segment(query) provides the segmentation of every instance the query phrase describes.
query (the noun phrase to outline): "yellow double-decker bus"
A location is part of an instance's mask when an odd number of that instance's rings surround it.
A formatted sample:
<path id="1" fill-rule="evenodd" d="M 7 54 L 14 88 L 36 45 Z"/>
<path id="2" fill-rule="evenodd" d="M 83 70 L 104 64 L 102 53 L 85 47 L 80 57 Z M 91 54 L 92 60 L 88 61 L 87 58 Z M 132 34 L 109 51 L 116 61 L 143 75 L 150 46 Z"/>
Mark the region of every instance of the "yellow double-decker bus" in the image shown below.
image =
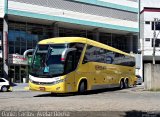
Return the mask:
<path id="1" fill-rule="evenodd" d="M 99 89 L 103 88 L 118 87 L 121 89 L 126 88 L 135 84 L 136 80 L 135 73 L 135 61 L 134 57 L 126 53 L 112 47 L 106 45 L 86 38 L 76 37 L 61 37 L 57 38 L 47 39 L 40 41 L 35 48 L 29 73 L 30 73 L 29 78 L 29 90 L 43 91 L 55 93 L 79 92 L 82 93 L 88 90 Z"/>

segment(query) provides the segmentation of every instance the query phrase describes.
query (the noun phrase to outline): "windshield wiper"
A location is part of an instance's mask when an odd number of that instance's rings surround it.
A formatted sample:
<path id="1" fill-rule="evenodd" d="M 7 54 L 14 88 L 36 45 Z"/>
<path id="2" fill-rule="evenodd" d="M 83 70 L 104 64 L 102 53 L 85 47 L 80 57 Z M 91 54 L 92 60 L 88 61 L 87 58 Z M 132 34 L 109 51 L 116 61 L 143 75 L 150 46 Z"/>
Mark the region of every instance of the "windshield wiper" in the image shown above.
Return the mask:
<path id="1" fill-rule="evenodd" d="M 49 73 L 49 68 L 47 64 L 47 62 L 49 58 L 51 53 L 51 48 L 49 44 L 47 52 L 44 63 L 44 68 L 43 72 L 45 73 Z"/>
<path id="2" fill-rule="evenodd" d="M 45 60 L 45 64 L 48 65 L 46 63 L 48 60 L 50 56 L 51 50 L 50 52 L 51 48 L 49 44 L 48 48 Z"/>

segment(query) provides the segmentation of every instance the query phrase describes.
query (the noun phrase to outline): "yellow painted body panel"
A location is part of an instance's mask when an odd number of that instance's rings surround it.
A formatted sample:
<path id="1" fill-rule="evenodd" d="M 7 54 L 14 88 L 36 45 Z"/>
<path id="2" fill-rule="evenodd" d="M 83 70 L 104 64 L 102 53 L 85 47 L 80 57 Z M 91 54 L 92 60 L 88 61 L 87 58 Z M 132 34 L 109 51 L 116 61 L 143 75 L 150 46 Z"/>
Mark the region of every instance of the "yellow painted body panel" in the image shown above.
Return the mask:
<path id="1" fill-rule="evenodd" d="M 116 85 L 118 86 L 122 78 L 124 78 L 122 79 L 128 78 L 129 82 L 129 85 L 134 85 L 137 79 L 136 79 L 135 75 L 135 71 L 133 67 L 129 67 L 117 65 L 107 64 L 102 63 L 90 62 L 91 63 L 82 64 L 80 68 L 79 66 L 79 69 L 77 69 L 75 77 L 76 77 L 77 90 L 78 90 L 78 85 L 80 81 L 82 78 L 86 78 L 88 83 L 88 90 L 91 90 L 94 85 Z M 106 69 L 103 70 L 99 70 L 95 69 L 97 65 L 102 67 Z"/>
<path id="2" fill-rule="evenodd" d="M 49 92 L 60 93 L 75 92 L 76 90 L 74 84 L 75 86 L 74 81 L 74 73 L 76 72 L 72 72 L 68 74 L 60 77 L 62 78 L 60 79 L 65 79 L 64 82 L 61 82 L 57 84 L 43 85 L 36 84 L 29 81 L 29 88 L 30 90 L 39 91 Z M 45 90 L 40 90 L 41 88 L 45 88 Z"/>
<path id="3" fill-rule="evenodd" d="M 64 86 L 64 83 L 60 83 L 56 85 L 49 85 L 47 86 L 47 85 L 39 85 L 29 82 L 29 90 L 33 90 L 33 91 L 43 91 L 43 92 L 55 92 L 55 93 L 64 93 L 67 92 L 65 91 L 65 86 Z M 44 90 L 40 90 L 40 88 L 45 88 Z M 59 87 L 61 87 L 59 88 Z M 58 90 L 59 89 L 59 90 Z"/>
<path id="4" fill-rule="evenodd" d="M 83 59 L 86 49 L 87 45 L 85 45 L 84 49 L 81 56 L 79 63 L 76 70 L 64 76 L 61 76 L 61 79 L 67 78 L 66 79 L 65 81 L 55 85 L 39 85 L 29 82 L 29 86 L 30 90 L 35 90 L 40 91 L 40 87 L 45 87 L 45 91 L 47 92 L 64 93 L 70 92 L 74 92 L 78 91 L 79 84 L 82 79 L 86 79 L 87 81 L 87 90 L 91 90 L 94 86 L 103 85 L 111 85 L 113 84 L 118 86 L 122 78 L 124 78 L 122 79 L 128 78 L 129 82 L 129 85 L 134 85 L 137 79 L 136 80 L 135 73 L 135 69 L 136 68 L 132 67 L 117 65 L 109 64 L 93 62 L 82 64 Z M 123 54 L 127 56 L 132 56 L 127 53 L 121 51 L 112 47 L 105 45 L 95 41 L 84 38 L 76 37 L 64 37 L 62 38 L 53 38 L 40 41 L 38 44 L 50 44 L 67 43 L 76 42 L 88 44 L 105 49 Z"/>

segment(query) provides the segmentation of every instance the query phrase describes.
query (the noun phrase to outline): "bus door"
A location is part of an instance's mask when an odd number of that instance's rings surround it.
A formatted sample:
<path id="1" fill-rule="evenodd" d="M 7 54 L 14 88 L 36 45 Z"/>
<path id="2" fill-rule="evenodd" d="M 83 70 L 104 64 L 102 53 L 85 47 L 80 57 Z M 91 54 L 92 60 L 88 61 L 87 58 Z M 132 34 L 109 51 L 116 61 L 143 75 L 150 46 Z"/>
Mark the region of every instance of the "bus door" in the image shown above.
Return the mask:
<path id="1" fill-rule="evenodd" d="M 69 93 L 70 92 L 74 91 L 75 83 L 75 70 L 77 65 L 76 64 L 76 49 L 74 48 L 70 48 L 66 50 L 65 53 L 64 57 L 65 61 L 65 74 L 67 74 L 66 79 L 67 77 L 66 84 L 66 89 Z M 62 54 L 62 58 L 63 60 L 63 56 Z"/>

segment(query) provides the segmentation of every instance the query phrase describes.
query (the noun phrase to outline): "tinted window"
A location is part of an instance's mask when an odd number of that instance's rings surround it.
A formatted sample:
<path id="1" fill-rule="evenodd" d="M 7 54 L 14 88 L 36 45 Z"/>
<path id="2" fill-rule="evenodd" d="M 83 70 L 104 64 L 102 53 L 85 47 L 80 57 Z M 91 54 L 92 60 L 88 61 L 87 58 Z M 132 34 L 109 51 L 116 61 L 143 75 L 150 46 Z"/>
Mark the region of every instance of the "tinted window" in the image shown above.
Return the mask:
<path id="1" fill-rule="evenodd" d="M 121 65 L 122 63 L 122 59 L 124 59 L 124 55 L 118 54 L 120 53 L 115 53 L 114 62 L 114 64 Z"/>
<path id="2" fill-rule="evenodd" d="M 65 73 L 68 73 L 74 70 L 75 68 L 75 52 L 73 51 L 68 53 L 65 65 Z"/>
<path id="3" fill-rule="evenodd" d="M 160 39 L 156 39 L 155 43 L 155 47 L 160 47 Z M 152 46 L 153 48 L 153 43 L 154 39 L 152 39 Z"/>
<path id="4" fill-rule="evenodd" d="M 69 48 L 76 48 L 75 59 L 75 64 L 77 65 L 81 56 L 83 49 L 85 44 L 79 43 L 70 43 L 69 46 Z"/>
<path id="5" fill-rule="evenodd" d="M 99 48 L 92 46 L 88 45 L 86 51 L 84 58 L 85 61 L 92 62 L 100 61 L 100 57 L 99 52 L 100 51 Z"/>
<path id="6" fill-rule="evenodd" d="M 5 82 L 5 80 L 1 79 L 0 78 L 0 82 Z"/>
<path id="7" fill-rule="evenodd" d="M 145 24 L 150 24 L 150 21 L 145 21 Z"/>
<path id="8" fill-rule="evenodd" d="M 100 48 L 89 45 L 88 44 L 84 58 L 84 61 L 93 62 L 98 62 L 112 64 L 114 59 L 113 59 L 115 55 L 113 52 Z"/>
<path id="9" fill-rule="evenodd" d="M 145 38 L 145 41 L 150 41 L 150 38 Z"/>
<path id="10" fill-rule="evenodd" d="M 155 26 L 156 31 L 157 30 L 160 30 L 160 23 L 158 21 Z M 154 30 L 154 22 L 152 22 L 152 30 Z"/>
<path id="11" fill-rule="evenodd" d="M 121 54 L 111 51 L 96 47 L 89 45 L 88 44 L 84 58 L 83 63 L 90 62 L 97 62 L 111 64 L 120 65 L 129 66 L 133 66 L 135 65 L 134 58 L 129 56 L 124 56 L 126 55 Z"/>
<path id="12" fill-rule="evenodd" d="M 135 61 L 133 57 L 125 56 L 124 56 L 121 62 L 121 65 L 128 66 L 135 66 Z"/>

